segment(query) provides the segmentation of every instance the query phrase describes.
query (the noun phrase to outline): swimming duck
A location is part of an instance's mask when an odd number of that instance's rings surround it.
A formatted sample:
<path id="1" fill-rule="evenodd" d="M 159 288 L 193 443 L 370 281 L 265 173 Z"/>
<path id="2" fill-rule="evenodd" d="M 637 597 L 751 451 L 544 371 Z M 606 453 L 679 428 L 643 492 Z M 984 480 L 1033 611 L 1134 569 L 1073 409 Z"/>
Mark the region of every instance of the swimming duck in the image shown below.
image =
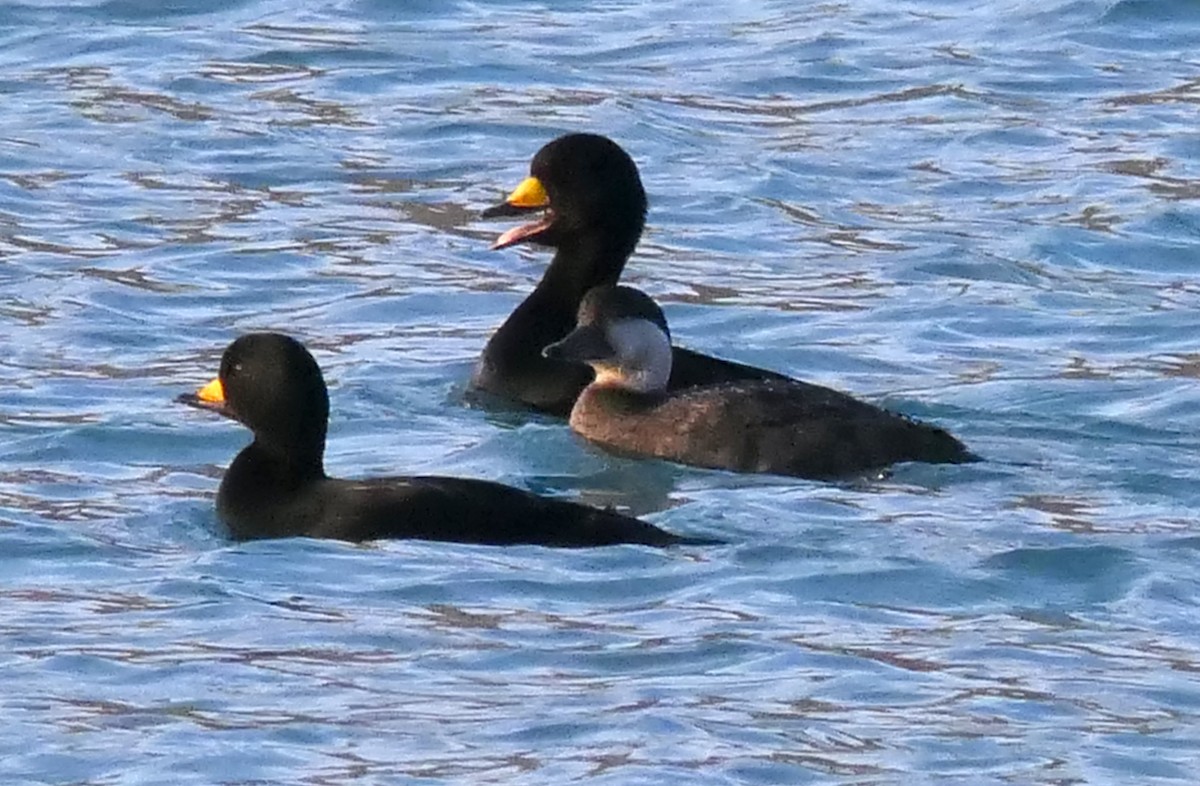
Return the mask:
<path id="1" fill-rule="evenodd" d="M 329 409 L 328 390 L 317 362 L 300 342 L 279 333 L 253 333 L 238 338 L 224 351 L 217 378 L 193 394 L 181 395 L 180 400 L 239 421 L 253 432 L 254 440 L 237 455 L 221 481 L 216 502 L 218 515 L 236 540 L 301 536 L 359 541 L 386 538 L 406 538 L 496 545 L 533 544 L 568 547 L 583 547 L 630 543 L 658 546 L 709 541 L 683 539 L 642 521 L 610 511 L 541 496 L 494 482 L 456 477 L 418 476 L 344 480 L 327 477 L 323 465 Z"/>
<path id="2" fill-rule="evenodd" d="M 532 160 L 529 174 L 503 203 L 484 211 L 483 218 L 515 216 L 542 210 L 536 220 L 502 233 L 492 247 L 499 250 L 522 242 L 554 247 L 555 255 L 535 290 L 520 304 L 489 340 L 473 374 L 472 386 L 544 412 L 565 416 L 592 376 L 587 367 L 544 357 L 541 349 L 566 335 L 575 325 L 575 315 L 586 292 L 598 285 L 616 284 L 645 227 L 647 200 L 635 163 L 623 149 L 607 137 L 576 132 L 560 137 L 541 147 Z M 734 380 L 789 379 L 782 374 L 674 347 L 668 389 L 673 391 L 695 385 Z"/>
<path id="3" fill-rule="evenodd" d="M 569 420 L 572 429 L 590 441 L 621 454 L 656 457 L 701 467 L 825 479 L 870 470 L 905 461 L 956 463 L 977 460 L 958 440 L 943 430 L 873 406 L 838 391 L 806 383 L 765 380 L 710 384 L 673 392 L 668 385 L 673 356 L 666 316 L 652 299 L 635 288 L 611 285 L 594 288 L 584 297 L 577 315 L 577 327 L 563 339 L 544 348 L 545 356 L 558 360 L 590 364 L 595 378 L 575 401 Z"/>

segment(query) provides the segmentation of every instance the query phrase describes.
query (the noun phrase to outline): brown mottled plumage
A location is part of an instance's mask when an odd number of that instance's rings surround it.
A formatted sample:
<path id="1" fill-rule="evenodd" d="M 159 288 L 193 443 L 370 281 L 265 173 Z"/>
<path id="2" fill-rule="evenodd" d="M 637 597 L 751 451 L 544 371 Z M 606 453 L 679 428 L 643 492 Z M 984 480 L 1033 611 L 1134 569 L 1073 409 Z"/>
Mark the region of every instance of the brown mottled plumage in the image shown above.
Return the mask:
<path id="1" fill-rule="evenodd" d="M 665 389 L 671 356 L 665 317 L 652 299 L 634 288 L 609 286 L 592 289 L 580 306 L 577 329 L 562 340 L 545 348 L 548 356 L 591 364 L 597 377 L 577 399 L 570 416 L 571 429 L 599 445 L 625 455 L 657 457 L 691 465 L 745 472 L 766 472 L 812 478 L 831 478 L 908 461 L 955 463 L 977 460 L 960 442 L 944 430 L 879 408 L 832 389 L 800 382 L 748 381 L 699 386 L 678 392 Z"/>

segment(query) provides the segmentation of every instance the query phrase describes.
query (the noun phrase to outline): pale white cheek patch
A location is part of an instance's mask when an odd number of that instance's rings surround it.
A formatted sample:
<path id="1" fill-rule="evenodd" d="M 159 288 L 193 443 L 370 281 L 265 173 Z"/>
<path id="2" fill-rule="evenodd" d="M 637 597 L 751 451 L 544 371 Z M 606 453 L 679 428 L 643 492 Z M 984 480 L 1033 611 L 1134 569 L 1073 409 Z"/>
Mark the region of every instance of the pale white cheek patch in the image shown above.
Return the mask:
<path id="1" fill-rule="evenodd" d="M 593 368 L 595 372 L 594 384 L 605 386 L 625 388 L 629 387 L 627 383 L 626 376 L 619 368 L 607 364 L 603 365 L 593 364 Z"/>
<path id="2" fill-rule="evenodd" d="M 647 393 L 665 390 L 670 376 L 672 355 L 669 339 L 657 325 L 644 319 L 627 319 L 613 322 L 606 330 L 608 340 L 616 353 L 615 361 L 593 364 L 596 374 L 596 383 Z"/>

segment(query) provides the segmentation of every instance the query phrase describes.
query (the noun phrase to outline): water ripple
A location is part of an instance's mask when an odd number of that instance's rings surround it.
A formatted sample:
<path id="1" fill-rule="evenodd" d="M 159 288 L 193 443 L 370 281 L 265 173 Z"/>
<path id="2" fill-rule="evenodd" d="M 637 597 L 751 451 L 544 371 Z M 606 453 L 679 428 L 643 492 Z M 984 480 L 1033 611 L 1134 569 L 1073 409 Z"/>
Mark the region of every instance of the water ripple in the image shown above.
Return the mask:
<path id="1" fill-rule="evenodd" d="M 5 3 L 0 41 L 0 344 L 0 586 L 8 732 L 0 747 L 0 777 L 15 783 L 421 782 L 587 783 L 1190 783 L 1197 753 L 1196 520 L 1197 235 L 1197 9 L 1187 2 L 1069 0 L 988 8 L 932 2 L 824 4 L 371 2 L 300 8 L 273 0 L 156 4 L 108 0 L 60 5 Z M 498 226 L 477 217 L 522 177 L 537 146 L 565 130 L 598 130 L 622 141 L 638 161 L 651 199 L 648 232 L 626 275 L 660 299 L 682 343 L 840 387 L 952 429 L 988 460 L 965 468 L 912 466 L 839 484 L 794 483 L 618 459 L 584 446 L 556 421 L 463 406 L 461 390 L 480 345 L 545 269 L 543 250 L 487 251 Z M 674 530 L 729 539 L 716 549 L 502 550 L 444 544 L 228 543 L 211 508 L 219 473 L 248 437 L 239 427 L 171 403 L 211 377 L 227 341 L 250 329 L 287 329 L 310 344 L 332 383 L 330 472 L 346 476 L 403 471 L 461 473 L 629 510 Z"/>

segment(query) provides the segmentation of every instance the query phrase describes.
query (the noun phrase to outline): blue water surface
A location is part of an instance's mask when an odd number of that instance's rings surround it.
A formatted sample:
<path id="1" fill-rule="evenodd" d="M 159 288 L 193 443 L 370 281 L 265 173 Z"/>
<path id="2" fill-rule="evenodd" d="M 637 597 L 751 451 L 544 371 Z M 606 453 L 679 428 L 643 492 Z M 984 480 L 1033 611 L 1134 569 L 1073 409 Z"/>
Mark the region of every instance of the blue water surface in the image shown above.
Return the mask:
<path id="1" fill-rule="evenodd" d="M 1200 524 L 1200 259 L 1200 6 L 1190 0 L 736 2 L 514 2 L 0 1 L 0 674 L 0 782 L 40 784 L 1115 784 L 1194 783 L 1200 755 Z M 724 474 L 610 457 L 578 442 L 560 421 L 464 405 L 463 385 L 483 342 L 545 270 L 544 249 L 487 250 L 505 224 L 477 220 L 520 179 L 540 144 L 573 129 L 608 133 L 635 155 L 652 201 L 647 234 L 625 277 L 663 302 L 679 343 L 838 387 L 951 429 L 988 460 L 971 466 L 911 466 L 839 484 Z M 411 472 L 469 475 L 630 511 L 679 533 L 727 538 L 718 548 L 502 549 L 419 542 L 228 542 L 211 506 L 220 473 L 248 436 L 236 425 L 172 403 L 213 376 L 222 348 L 240 332 L 287 330 L 312 347 L 332 385 L 330 472 L 345 476 Z"/>

